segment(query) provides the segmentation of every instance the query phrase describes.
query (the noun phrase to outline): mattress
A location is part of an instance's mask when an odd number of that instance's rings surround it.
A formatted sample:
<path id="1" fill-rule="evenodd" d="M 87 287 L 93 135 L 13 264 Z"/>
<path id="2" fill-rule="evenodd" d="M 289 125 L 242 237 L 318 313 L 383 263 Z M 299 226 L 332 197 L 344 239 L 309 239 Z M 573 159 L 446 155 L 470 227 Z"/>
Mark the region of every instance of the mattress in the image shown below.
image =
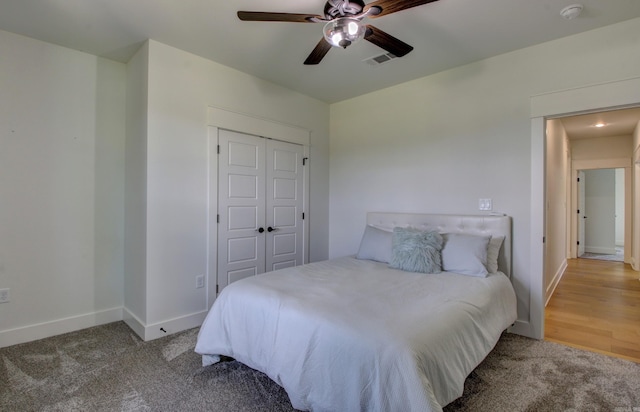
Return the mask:
<path id="1" fill-rule="evenodd" d="M 414 273 L 392 269 L 383 263 L 344 257 L 266 273 L 232 283 L 221 292 L 202 325 L 195 350 L 202 355 L 204 366 L 217 362 L 221 355 L 232 357 L 250 367 L 263 372 L 285 389 L 295 409 L 317 411 L 437 411 L 461 395 L 465 379 L 493 348 L 501 335 L 516 319 L 516 297 L 509 279 L 503 273 L 494 273 L 485 278 L 446 272 L 435 274 Z"/>

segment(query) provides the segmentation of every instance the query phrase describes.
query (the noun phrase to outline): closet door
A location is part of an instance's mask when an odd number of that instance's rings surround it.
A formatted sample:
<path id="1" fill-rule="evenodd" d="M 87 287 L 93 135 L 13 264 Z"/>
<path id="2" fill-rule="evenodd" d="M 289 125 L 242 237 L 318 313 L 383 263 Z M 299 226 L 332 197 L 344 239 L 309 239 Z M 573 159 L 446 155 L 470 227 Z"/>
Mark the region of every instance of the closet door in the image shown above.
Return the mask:
<path id="1" fill-rule="evenodd" d="M 219 147 L 218 190 L 218 285 L 220 290 L 229 284 L 240 279 L 283 268 L 302 264 L 304 235 L 303 220 L 304 194 L 303 146 L 220 129 L 218 140 Z"/>
<path id="2" fill-rule="evenodd" d="M 265 139 L 254 136 L 223 130 L 219 131 L 219 151 L 218 218 L 218 284 L 220 289 L 234 281 L 265 272 L 265 243 L 266 239 L 265 212 Z"/>
<path id="3" fill-rule="evenodd" d="M 274 140 L 267 140 L 266 181 L 266 219 L 267 225 L 266 248 L 266 270 L 270 271 L 303 264 L 303 220 L 302 216 L 303 208 L 303 146 Z"/>

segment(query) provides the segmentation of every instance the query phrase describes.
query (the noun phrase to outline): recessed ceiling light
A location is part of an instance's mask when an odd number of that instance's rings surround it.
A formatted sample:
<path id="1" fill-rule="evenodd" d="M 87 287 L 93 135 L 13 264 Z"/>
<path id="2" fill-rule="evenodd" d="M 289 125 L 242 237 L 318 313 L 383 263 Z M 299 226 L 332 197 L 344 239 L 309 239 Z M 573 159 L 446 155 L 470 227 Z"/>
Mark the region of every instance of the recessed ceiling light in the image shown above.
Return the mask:
<path id="1" fill-rule="evenodd" d="M 575 18 L 579 16 L 583 10 L 583 5 L 581 4 L 573 4 L 564 8 L 560 11 L 560 15 L 564 18 L 570 20 Z"/>
<path id="2" fill-rule="evenodd" d="M 601 128 L 606 126 L 608 124 L 600 122 L 599 123 L 593 124 L 592 127 Z"/>

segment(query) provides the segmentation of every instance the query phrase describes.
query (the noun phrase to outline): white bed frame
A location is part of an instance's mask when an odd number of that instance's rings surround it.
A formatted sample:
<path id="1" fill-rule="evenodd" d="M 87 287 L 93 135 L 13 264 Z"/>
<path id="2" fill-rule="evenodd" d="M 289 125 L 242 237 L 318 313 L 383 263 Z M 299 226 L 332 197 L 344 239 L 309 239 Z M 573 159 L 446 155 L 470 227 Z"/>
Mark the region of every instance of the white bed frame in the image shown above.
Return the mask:
<path id="1" fill-rule="evenodd" d="M 506 236 L 498 257 L 498 269 L 510 278 L 511 274 L 511 258 L 512 226 L 510 217 L 501 215 L 460 215 L 438 214 L 401 213 L 379 212 L 368 212 L 367 217 L 367 224 L 384 229 L 391 230 L 395 227 L 412 227 L 424 230 L 435 230 L 441 233 L 466 233 L 480 235 Z"/>

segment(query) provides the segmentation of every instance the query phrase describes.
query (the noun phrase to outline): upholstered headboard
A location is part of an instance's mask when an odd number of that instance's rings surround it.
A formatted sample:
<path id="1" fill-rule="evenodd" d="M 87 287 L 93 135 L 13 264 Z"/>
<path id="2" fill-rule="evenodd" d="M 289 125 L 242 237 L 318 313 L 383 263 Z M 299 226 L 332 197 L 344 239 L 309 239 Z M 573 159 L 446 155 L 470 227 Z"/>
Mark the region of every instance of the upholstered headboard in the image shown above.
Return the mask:
<path id="1" fill-rule="evenodd" d="M 381 228 L 391 230 L 395 227 L 412 227 L 424 230 L 435 230 L 441 233 L 464 233 L 480 235 L 504 236 L 505 238 L 498 257 L 498 269 L 511 278 L 511 245 L 512 239 L 511 218 L 507 216 L 459 215 L 436 214 L 400 213 L 378 212 L 368 212 L 367 217 L 367 224 Z"/>

